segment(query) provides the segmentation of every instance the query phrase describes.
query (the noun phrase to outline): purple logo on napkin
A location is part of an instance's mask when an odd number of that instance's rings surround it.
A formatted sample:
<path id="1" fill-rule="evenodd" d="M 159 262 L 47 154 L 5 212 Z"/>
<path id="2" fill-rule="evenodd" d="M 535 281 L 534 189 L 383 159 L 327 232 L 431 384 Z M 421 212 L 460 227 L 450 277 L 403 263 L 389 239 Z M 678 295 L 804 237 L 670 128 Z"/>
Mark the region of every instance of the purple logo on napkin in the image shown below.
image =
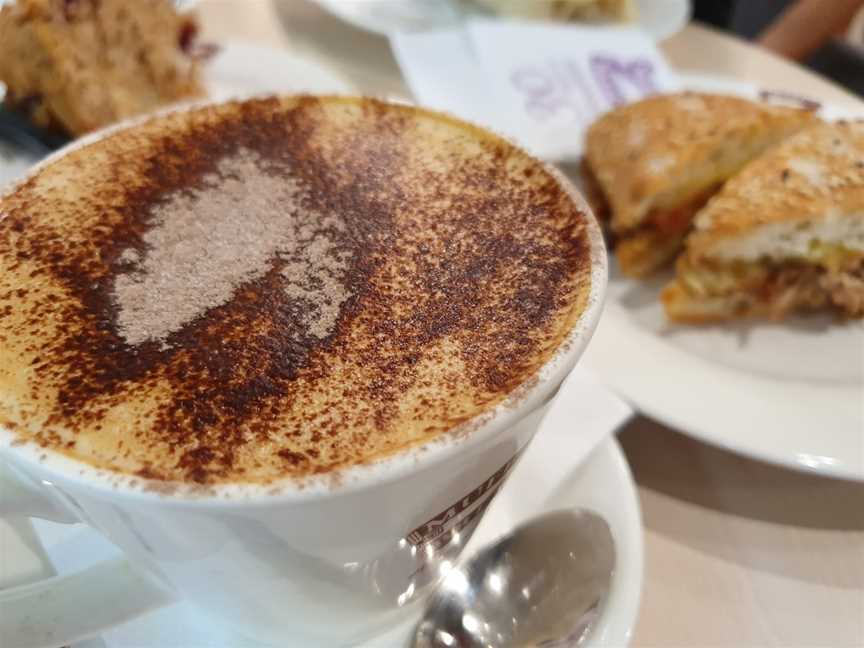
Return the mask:
<path id="1" fill-rule="evenodd" d="M 589 65 L 593 77 L 605 99 L 613 106 L 617 106 L 653 93 L 657 91 L 658 87 L 654 77 L 655 69 L 651 61 L 640 57 L 627 61 L 623 61 L 613 55 L 601 54 L 591 55 Z"/>
<path id="2" fill-rule="evenodd" d="M 654 64 L 649 58 L 639 57 L 624 59 L 606 53 L 593 53 L 587 61 L 566 58 L 549 59 L 519 66 L 512 70 L 509 75 L 510 84 L 524 99 L 523 107 L 527 115 L 536 122 L 545 123 L 554 120 L 560 124 L 587 121 L 608 108 L 643 98 L 658 91 L 657 71 Z"/>
<path id="3" fill-rule="evenodd" d="M 524 96 L 524 107 L 527 114 L 536 121 L 545 122 L 564 113 L 569 113 L 566 119 L 578 121 L 588 118 L 595 112 L 596 107 L 591 105 L 591 94 L 585 86 L 585 80 L 574 61 L 558 59 L 516 68 L 510 75 L 510 81 L 513 87 Z"/>

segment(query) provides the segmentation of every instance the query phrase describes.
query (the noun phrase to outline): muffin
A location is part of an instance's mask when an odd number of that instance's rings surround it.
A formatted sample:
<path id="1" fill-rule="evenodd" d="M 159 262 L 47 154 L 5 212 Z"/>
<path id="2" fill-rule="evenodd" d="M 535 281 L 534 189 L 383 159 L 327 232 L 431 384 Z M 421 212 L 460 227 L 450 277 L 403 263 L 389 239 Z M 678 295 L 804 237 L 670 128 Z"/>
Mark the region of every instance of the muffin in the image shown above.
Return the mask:
<path id="1" fill-rule="evenodd" d="M 170 0 L 18 0 L 0 9 L 0 81 L 7 86 L 6 105 L 26 114 L 38 126 L 56 129 L 77 136 L 129 117 L 154 110 L 164 105 L 201 96 L 204 92 L 193 47 L 198 27 L 191 16 L 178 13 Z"/>

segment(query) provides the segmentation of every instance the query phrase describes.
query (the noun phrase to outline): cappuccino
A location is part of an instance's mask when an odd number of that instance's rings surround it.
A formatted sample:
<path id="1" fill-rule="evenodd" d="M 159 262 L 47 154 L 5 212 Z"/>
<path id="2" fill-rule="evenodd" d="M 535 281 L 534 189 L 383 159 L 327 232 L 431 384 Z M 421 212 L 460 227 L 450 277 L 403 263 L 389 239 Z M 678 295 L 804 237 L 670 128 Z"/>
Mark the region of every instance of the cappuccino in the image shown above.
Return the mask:
<path id="1" fill-rule="evenodd" d="M 565 187 L 542 164 L 497 136 L 442 114 L 365 98 L 291 97 L 248 100 L 175 112 L 105 135 L 48 163 L 0 199 L 0 422 L 22 442 L 33 442 L 101 469 L 144 479 L 195 484 L 258 483 L 323 474 L 384 458 L 444 434 L 496 405 L 535 374 L 563 342 L 587 304 L 591 268 L 587 216 Z"/>

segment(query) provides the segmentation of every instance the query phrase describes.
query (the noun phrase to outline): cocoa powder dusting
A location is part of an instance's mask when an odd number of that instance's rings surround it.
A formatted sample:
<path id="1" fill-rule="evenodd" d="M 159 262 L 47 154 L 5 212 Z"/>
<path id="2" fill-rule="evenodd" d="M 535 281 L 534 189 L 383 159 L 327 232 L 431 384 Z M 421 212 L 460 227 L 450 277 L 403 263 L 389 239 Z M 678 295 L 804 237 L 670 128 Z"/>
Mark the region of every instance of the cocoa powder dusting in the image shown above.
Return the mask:
<path id="1" fill-rule="evenodd" d="M 583 215 L 552 176 L 521 152 L 493 136 L 446 117 L 367 99 L 289 98 L 237 102 L 159 118 L 72 153 L 45 168 L 0 201 L 0 409 L 0 422 L 20 436 L 106 469 L 165 484 L 269 483 L 292 476 L 329 475 L 347 465 L 368 462 L 455 429 L 483 413 L 529 380 L 560 344 L 585 305 L 590 286 L 590 261 Z"/>
<path id="2" fill-rule="evenodd" d="M 303 323 L 315 338 L 325 338 L 336 323 L 339 307 L 350 297 L 343 284 L 349 253 L 335 252 L 327 231 L 345 229 L 337 217 L 304 213 L 300 208 L 300 186 L 290 175 L 266 172 L 256 152 L 243 148 L 218 162 L 215 172 L 205 175 L 197 189 L 175 193 L 153 209 L 151 228 L 142 238 L 146 250 L 143 261 L 126 249 L 120 259 L 133 268 L 116 276 L 114 292 L 119 332 L 128 344 L 137 345 L 149 340 L 160 341 L 209 310 L 228 302 L 239 286 L 262 277 L 275 261 L 286 262 L 281 272 L 286 279 L 285 295 L 303 302 L 307 314 Z"/>

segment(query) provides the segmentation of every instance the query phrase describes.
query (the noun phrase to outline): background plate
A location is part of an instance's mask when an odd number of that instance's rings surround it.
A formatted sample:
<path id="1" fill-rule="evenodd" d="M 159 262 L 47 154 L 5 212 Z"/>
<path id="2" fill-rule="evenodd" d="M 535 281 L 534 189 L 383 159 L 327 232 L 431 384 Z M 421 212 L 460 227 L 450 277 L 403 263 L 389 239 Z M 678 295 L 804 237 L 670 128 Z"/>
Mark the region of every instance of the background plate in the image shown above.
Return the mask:
<path id="1" fill-rule="evenodd" d="M 278 49 L 266 48 L 239 42 L 230 42 L 221 46 L 219 52 L 207 65 L 204 71 L 205 83 L 211 96 L 216 99 L 252 94 L 274 92 L 347 93 L 352 91 L 351 84 L 326 68 Z"/>
<path id="2" fill-rule="evenodd" d="M 404 31 L 421 31 L 452 26 L 472 16 L 490 16 L 466 0 L 314 0 L 334 15 L 359 28 L 383 35 Z M 685 26 L 690 17 L 690 0 L 636 0 L 639 15 L 638 24 L 651 36 L 657 40 L 661 40 L 674 34 Z"/>
<path id="3" fill-rule="evenodd" d="M 667 323 L 657 296 L 670 274 L 645 283 L 620 277 L 613 266 L 606 308 L 596 335 L 586 351 L 585 362 L 608 384 L 648 415 L 707 442 L 788 467 L 864 481 L 864 321 L 842 322 L 820 315 L 796 317 L 782 323 L 753 322 L 697 327 L 678 326 Z M 754 98 L 766 93 L 755 86 L 729 79 L 682 75 L 686 88 L 732 93 Z M 793 92 L 768 90 L 770 100 L 795 103 L 809 99 L 795 97 Z M 821 107 L 821 114 L 828 119 L 853 116 L 832 107 Z"/>

